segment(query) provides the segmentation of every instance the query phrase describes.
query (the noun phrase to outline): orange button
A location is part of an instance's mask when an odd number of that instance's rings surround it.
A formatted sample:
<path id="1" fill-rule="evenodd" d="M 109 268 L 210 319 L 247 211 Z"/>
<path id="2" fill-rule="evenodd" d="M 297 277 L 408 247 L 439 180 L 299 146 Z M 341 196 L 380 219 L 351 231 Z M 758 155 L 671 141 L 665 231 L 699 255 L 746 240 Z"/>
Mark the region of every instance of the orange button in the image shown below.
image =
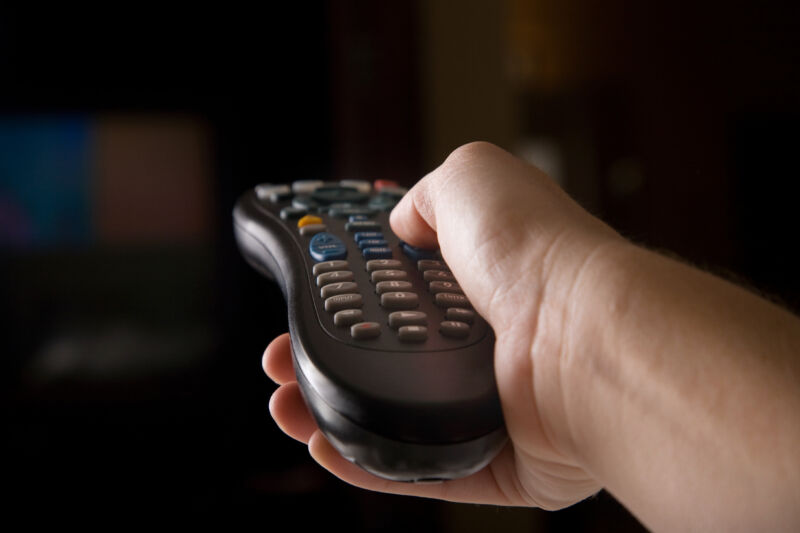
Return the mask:
<path id="1" fill-rule="evenodd" d="M 307 225 L 316 224 L 322 224 L 322 220 L 319 216 L 307 215 L 299 219 L 297 223 L 297 228 L 301 228 Z"/>

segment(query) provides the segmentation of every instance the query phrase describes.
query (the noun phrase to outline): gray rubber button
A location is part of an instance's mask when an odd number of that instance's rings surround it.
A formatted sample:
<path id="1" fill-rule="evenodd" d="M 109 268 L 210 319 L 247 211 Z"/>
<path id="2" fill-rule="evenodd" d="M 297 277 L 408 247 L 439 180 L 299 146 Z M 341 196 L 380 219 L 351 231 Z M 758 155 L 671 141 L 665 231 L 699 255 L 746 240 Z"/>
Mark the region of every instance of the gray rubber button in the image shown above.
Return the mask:
<path id="1" fill-rule="evenodd" d="M 380 325 L 375 322 L 360 322 L 351 326 L 351 336 L 355 339 L 359 340 L 377 338 L 380 334 Z"/>
<path id="2" fill-rule="evenodd" d="M 324 182 L 320 180 L 299 180 L 292 183 L 292 189 L 295 194 L 309 194 L 318 188 L 324 185 Z"/>
<path id="3" fill-rule="evenodd" d="M 324 298 L 341 294 L 352 293 L 358 293 L 358 287 L 356 283 L 352 282 L 340 282 L 325 285 L 321 288 L 320 293 L 321 297 Z"/>
<path id="4" fill-rule="evenodd" d="M 439 270 L 427 270 L 423 272 L 423 277 L 424 281 L 428 282 L 433 281 L 456 281 L 452 273 L 447 271 Z"/>
<path id="5" fill-rule="evenodd" d="M 325 310 L 329 312 L 334 312 L 346 309 L 361 308 L 363 304 L 362 298 L 360 294 L 354 294 L 343 294 L 329 297 L 325 300 L 324 305 Z"/>
<path id="6" fill-rule="evenodd" d="M 296 219 L 300 218 L 308 213 L 307 209 L 302 208 L 290 207 L 286 207 L 280 210 L 280 217 L 285 220 Z"/>
<path id="7" fill-rule="evenodd" d="M 464 294 L 457 282 L 443 281 L 432 281 L 429 285 L 429 289 L 431 293 L 435 294 L 443 292 L 453 293 L 460 294 Z"/>
<path id="8" fill-rule="evenodd" d="M 409 291 L 412 289 L 412 284 L 407 281 L 383 281 L 377 283 L 375 287 L 377 294 L 381 295 L 388 292 Z"/>
<path id="9" fill-rule="evenodd" d="M 463 294 L 444 293 L 435 294 L 435 304 L 442 307 L 456 307 L 461 308 L 470 307 L 470 304 L 467 298 Z"/>
<path id="10" fill-rule="evenodd" d="M 458 321 L 470 324 L 474 322 L 475 315 L 474 311 L 469 309 L 459 308 L 448 308 L 446 311 L 445 318 L 449 321 Z"/>
<path id="11" fill-rule="evenodd" d="M 436 260 L 422 259 L 417 261 L 417 266 L 418 270 L 422 271 L 433 270 L 446 270 L 447 268 L 443 262 Z"/>
<path id="12" fill-rule="evenodd" d="M 346 231 L 352 232 L 365 231 L 381 231 L 381 226 L 379 222 L 368 220 L 364 220 L 362 221 L 358 221 L 346 222 L 345 227 Z"/>
<path id="13" fill-rule="evenodd" d="M 363 312 L 359 309 L 344 309 L 346 310 L 341 310 L 335 313 L 333 318 L 335 326 L 344 327 L 349 326 L 363 321 Z"/>
<path id="14" fill-rule="evenodd" d="M 316 276 L 323 273 L 328 272 L 340 270 L 349 270 L 349 266 L 347 261 L 341 260 L 334 260 L 330 261 L 326 261 L 318 263 L 314 265 L 312 270 L 314 275 Z"/>
<path id="15" fill-rule="evenodd" d="M 285 195 L 291 192 L 289 185 L 282 185 L 262 184 L 255 187 L 256 194 L 260 200 L 269 200 L 273 194 L 281 195 Z"/>
<path id="16" fill-rule="evenodd" d="M 454 321 L 441 321 L 439 332 L 444 336 L 454 338 L 463 338 L 469 335 L 470 326 L 464 322 Z"/>
<path id="17" fill-rule="evenodd" d="M 419 304 L 419 298 L 417 294 L 412 292 L 389 292 L 381 295 L 380 303 L 381 307 L 388 309 L 415 309 Z"/>
<path id="18" fill-rule="evenodd" d="M 427 325 L 428 322 L 426 313 L 419 311 L 396 311 L 389 314 L 389 318 L 388 319 L 390 327 L 397 329 L 404 326 L 415 325 Z"/>
<path id="19" fill-rule="evenodd" d="M 428 334 L 427 331 L 427 327 L 418 325 L 401 326 L 398 331 L 398 337 L 401 342 L 424 342 L 427 338 Z"/>
<path id="20" fill-rule="evenodd" d="M 310 236 L 322 232 L 326 230 L 326 225 L 322 224 L 310 224 L 304 226 L 299 229 L 300 234 L 304 236 Z"/>
<path id="21" fill-rule="evenodd" d="M 393 259 L 374 259 L 366 262 L 366 270 L 369 272 L 373 272 L 379 270 L 399 269 L 402 265 L 401 261 Z"/>
<path id="22" fill-rule="evenodd" d="M 353 281 L 354 277 L 352 271 L 343 270 L 328 272 L 318 275 L 316 280 L 317 286 L 321 287 L 328 284 L 342 282 Z"/>
<path id="23" fill-rule="evenodd" d="M 402 270 L 380 270 L 371 272 L 371 281 L 375 283 L 383 281 L 404 280 L 408 279 L 408 274 Z"/>

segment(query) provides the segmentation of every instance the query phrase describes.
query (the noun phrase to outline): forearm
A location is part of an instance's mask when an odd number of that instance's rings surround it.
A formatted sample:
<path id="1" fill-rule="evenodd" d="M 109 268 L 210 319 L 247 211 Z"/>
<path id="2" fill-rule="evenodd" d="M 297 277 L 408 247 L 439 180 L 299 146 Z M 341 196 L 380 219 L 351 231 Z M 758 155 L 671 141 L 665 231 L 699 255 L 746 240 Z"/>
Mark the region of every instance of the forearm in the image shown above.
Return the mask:
<path id="1" fill-rule="evenodd" d="M 656 254 L 627 245 L 599 260 L 578 279 L 575 293 L 590 295 L 569 311 L 570 329 L 583 337 L 570 343 L 576 349 L 564 354 L 565 400 L 575 447 L 587 469 L 646 524 L 657 529 L 718 529 L 787 528 L 800 526 L 800 320 L 780 308 L 722 280 Z"/>

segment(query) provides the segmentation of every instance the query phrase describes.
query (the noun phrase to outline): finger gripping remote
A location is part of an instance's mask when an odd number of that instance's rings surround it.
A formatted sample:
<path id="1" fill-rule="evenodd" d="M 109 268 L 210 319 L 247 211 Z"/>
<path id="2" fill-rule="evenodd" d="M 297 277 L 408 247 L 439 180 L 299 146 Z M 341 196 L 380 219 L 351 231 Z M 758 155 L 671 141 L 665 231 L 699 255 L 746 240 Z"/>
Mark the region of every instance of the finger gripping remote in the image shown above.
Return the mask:
<path id="1" fill-rule="evenodd" d="M 321 182 L 303 181 L 280 185 L 261 185 L 241 195 L 234 210 L 234 230 L 241 253 L 253 267 L 279 284 L 286 299 L 294 367 L 304 400 L 326 438 L 346 459 L 383 478 L 402 481 L 427 481 L 453 479 L 470 475 L 489 463 L 507 440 L 494 374 L 493 361 L 494 334 L 489 326 L 474 310 L 438 252 L 416 248 L 400 241 L 389 228 L 388 213 L 406 191 L 392 182 L 376 181 L 374 185 L 364 181 Z"/>

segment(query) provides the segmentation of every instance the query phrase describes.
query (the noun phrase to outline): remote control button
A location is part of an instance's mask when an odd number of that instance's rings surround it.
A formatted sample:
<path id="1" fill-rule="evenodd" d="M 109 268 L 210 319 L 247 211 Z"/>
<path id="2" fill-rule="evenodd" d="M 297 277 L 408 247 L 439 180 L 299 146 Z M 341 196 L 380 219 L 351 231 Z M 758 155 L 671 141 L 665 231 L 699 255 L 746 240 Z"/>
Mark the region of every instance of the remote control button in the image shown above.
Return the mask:
<path id="1" fill-rule="evenodd" d="M 287 185 L 259 184 L 255 187 L 255 191 L 258 198 L 263 201 L 270 200 L 273 194 L 280 196 L 281 195 L 287 195 L 291 194 L 291 188 Z"/>
<path id="2" fill-rule="evenodd" d="M 424 281 L 428 282 L 433 281 L 455 281 L 453 274 L 449 272 L 440 270 L 427 270 L 423 272 L 423 277 Z"/>
<path id="3" fill-rule="evenodd" d="M 422 259 L 417 261 L 417 266 L 418 270 L 422 271 L 433 270 L 446 270 L 447 268 L 445 264 L 441 261 L 438 260 Z"/>
<path id="4" fill-rule="evenodd" d="M 346 309 L 361 308 L 364 303 L 360 294 L 351 293 L 349 294 L 342 294 L 329 297 L 324 302 L 324 309 L 329 312 L 334 312 Z"/>
<path id="5" fill-rule="evenodd" d="M 444 336 L 454 338 L 463 338 L 469 335 L 470 326 L 464 322 L 454 321 L 441 321 L 439 332 Z"/>
<path id="6" fill-rule="evenodd" d="M 389 314 L 389 318 L 388 319 L 390 327 L 397 329 L 404 326 L 415 325 L 427 325 L 427 314 L 421 311 L 396 311 Z"/>
<path id="7" fill-rule="evenodd" d="M 330 186 L 326 185 L 315 189 L 311 194 L 312 198 L 319 203 L 323 205 L 329 205 L 335 203 L 360 203 L 366 201 L 368 195 L 361 192 L 354 188 L 338 186 L 340 185 Z"/>
<path id="8" fill-rule="evenodd" d="M 388 309 L 413 309 L 419 306 L 419 298 L 417 294 L 412 292 L 389 292 L 381 295 L 380 303 L 381 307 Z"/>
<path id="9" fill-rule="evenodd" d="M 340 282 L 338 283 L 328 284 L 323 286 L 320 291 L 320 297 L 325 298 L 341 294 L 352 293 L 358 293 L 358 285 L 353 282 Z"/>
<path id="10" fill-rule="evenodd" d="M 359 221 L 368 220 L 368 216 L 367 215 L 363 215 L 359 214 L 361 215 L 350 215 L 348 219 L 349 222 Z"/>
<path id="11" fill-rule="evenodd" d="M 423 342 L 427 340 L 428 333 L 427 332 L 427 327 L 418 325 L 401 326 L 398 331 L 398 337 L 401 342 Z"/>
<path id="12" fill-rule="evenodd" d="M 383 239 L 384 237 L 381 232 L 371 231 L 366 231 L 364 232 L 358 232 L 354 234 L 354 238 L 357 244 L 362 240 L 367 239 Z"/>
<path id="13" fill-rule="evenodd" d="M 292 200 L 292 207 L 303 208 L 307 209 L 310 211 L 317 209 L 318 203 L 311 198 L 310 196 L 306 195 L 296 195 Z"/>
<path id="14" fill-rule="evenodd" d="M 354 278 L 352 271 L 343 270 L 341 271 L 336 271 L 328 272 L 318 275 L 316 279 L 317 286 L 321 287 L 328 284 L 342 282 L 352 281 Z"/>
<path id="15" fill-rule="evenodd" d="M 376 192 L 380 192 L 383 188 L 388 187 L 399 187 L 398 183 L 392 180 L 387 180 L 379 179 L 374 181 L 374 188 Z"/>
<path id="16" fill-rule="evenodd" d="M 349 268 L 347 261 L 337 260 L 333 261 L 327 261 L 315 264 L 312 269 L 313 274 L 316 276 L 323 273 L 335 271 L 340 270 L 348 270 Z"/>
<path id="17" fill-rule="evenodd" d="M 299 180 L 292 183 L 292 189 L 295 194 L 303 194 L 305 195 L 310 194 L 318 188 L 323 186 L 324 182 L 320 180 Z"/>
<path id="18" fill-rule="evenodd" d="M 399 269 L 402 267 L 402 263 L 398 260 L 392 259 L 377 259 L 375 260 L 371 260 L 366 262 L 366 268 L 367 272 L 373 272 L 379 270 L 384 270 Z"/>
<path id="19" fill-rule="evenodd" d="M 360 192 L 365 194 L 369 194 L 372 190 L 372 186 L 369 181 L 361 180 L 341 180 L 338 184 L 344 187 L 349 187 L 354 188 Z"/>
<path id="20" fill-rule="evenodd" d="M 345 259 L 347 254 L 347 249 L 343 242 L 337 237 L 329 233 L 322 232 L 315 235 L 311 240 L 309 244 L 309 253 L 315 261 L 322 262 Z M 307 226 L 301 229 L 301 233 Z"/>
<path id="21" fill-rule="evenodd" d="M 456 321 L 463 322 L 469 324 L 473 324 L 475 316 L 475 312 L 471 310 L 462 308 L 447 308 L 445 316 L 446 320 L 451 321 Z"/>
<path id="22" fill-rule="evenodd" d="M 391 248 L 385 247 L 367 247 L 362 250 L 362 254 L 364 259 L 368 260 L 379 259 L 385 259 L 392 258 L 393 254 Z"/>
<path id="23" fill-rule="evenodd" d="M 289 207 L 285 207 L 281 209 L 280 213 L 281 219 L 288 220 L 302 217 L 307 214 L 307 210 L 303 208 Z"/>
<path id="24" fill-rule="evenodd" d="M 299 230 L 300 234 L 304 236 L 310 236 L 326 231 L 327 227 L 323 224 L 311 224 L 303 226 Z"/>
<path id="25" fill-rule="evenodd" d="M 386 195 L 393 196 L 398 198 L 402 198 L 408 191 L 408 189 L 404 187 L 396 186 L 388 186 L 380 189 L 380 195 Z"/>
<path id="26" fill-rule="evenodd" d="M 371 272 L 371 281 L 375 283 L 383 281 L 404 280 L 408 279 L 408 274 L 402 270 L 379 270 Z"/>
<path id="27" fill-rule="evenodd" d="M 346 309 L 335 312 L 333 319 L 335 325 L 341 327 L 349 326 L 363 321 L 363 312 L 359 309 Z"/>
<path id="28" fill-rule="evenodd" d="M 364 250 L 362 249 L 373 247 L 387 247 L 388 243 L 385 239 L 363 239 L 357 243 L 360 249 Z"/>
<path id="29" fill-rule="evenodd" d="M 339 218 L 347 218 L 353 215 L 362 215 L 366 217 L 375 215 L 375 211 L 369 207 L 352 206 L 350 207 L 331 207 L 328 211 L 329 215 Z"/>
<path id="30" fill-rule="evenodd" d="M 444 281 L 432 281 L 429 285 L 429 289 L 431 293 L 435 294 L 445 292 L 450 293 L 463 294 L 462 290 L 458 284 L 454 282 Z"/>
<path id="31" fill-rule="evenodd" d="M 380 334 L 380 324 L 373 322 L 361 322 L 351 326 L 351 334 L 352 338 L 359 340 L 377 338 Z"/>
<path id="32" fill-rule="evenodd" d="M 297 228 L 301 228 L 307 225 L 316 224 L 322 224 L 323 222 L 321 218 L 317 216 L 311 215 L 306 215 L 301 218 L 297 223 Z"/>
<path id="33" fill-rule="evenodd" d="M 435 304 L 442 307 L 452 307 L 465 308 L 470 307 L 470 303 L 464 294 L 444 293 L 435 294 Z"/>
<path id="34" fill-rule="evenodd" d="M 368 203 L 368 207 L 381 211 L 390 211 L 397 203 L 399 199 L 395 197 L 389 195 L 385 195 L 379 194 L 380 195 L 373 196 Z"/>
<path id="35" fill-rule="evenodd" d="M 293 196 L 292 192 L 285 193 L 287 192 L 273 192 L 269 198 L 270 202 L 274 204 L 285 202 L 291 200 Z"/>
<path id="36" fill-rule="evenodd" d="M 406 291 L 410 291 L 412 288 L 412 284 L 407 281 L 383 281 L 377 283 L 375 289 L 377 294 L 380 295 L 390 292 Z"/>
<path id="37" fill-rule="evenodd" d="M 345 229 L 350 232 L 369 231 L 377 231 L 381 229 L 379 222 L 368 220 L 363 221 L 359 221 L 347 222 L 345 225 Z"/>
<path id="38" fill-rule="evenodd" d="M 404 253 L 413 260 L 432 259 L 436 258 L 438 256 L 438 252 L 435 250 L 428 250 L 420 248 L 414 247 L 406 243 L 402 243 L 402 248 Z"/>

